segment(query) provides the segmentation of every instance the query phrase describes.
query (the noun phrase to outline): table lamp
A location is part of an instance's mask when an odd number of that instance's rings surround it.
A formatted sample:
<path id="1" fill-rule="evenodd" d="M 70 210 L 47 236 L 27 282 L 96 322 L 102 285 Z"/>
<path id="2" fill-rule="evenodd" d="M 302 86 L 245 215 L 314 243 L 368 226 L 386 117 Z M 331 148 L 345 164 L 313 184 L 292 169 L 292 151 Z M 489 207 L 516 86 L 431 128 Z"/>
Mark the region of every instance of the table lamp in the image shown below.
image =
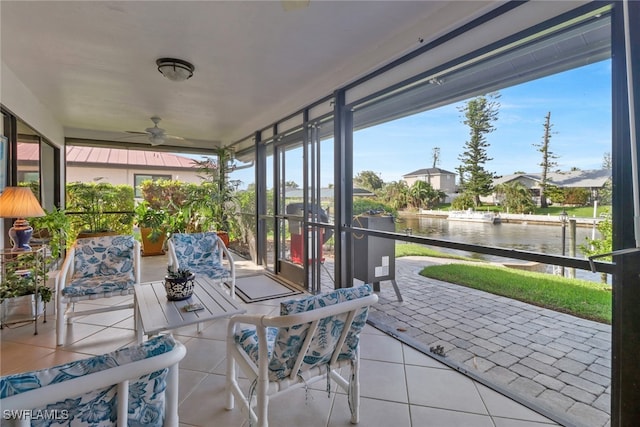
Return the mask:
<path id="1" fill-rule="evenodd" d="M 9 236 L 14 245 L 12 250 L 17 251 L 30 250 L 29 242 L 33 233 L 33 229 L 29 224 L 25 217 L 41 217 L 46 215 L 38 201 L 29 187 L 6 187 L 0 197 L 0 218 L 17 218 L 9 231 Z"/>

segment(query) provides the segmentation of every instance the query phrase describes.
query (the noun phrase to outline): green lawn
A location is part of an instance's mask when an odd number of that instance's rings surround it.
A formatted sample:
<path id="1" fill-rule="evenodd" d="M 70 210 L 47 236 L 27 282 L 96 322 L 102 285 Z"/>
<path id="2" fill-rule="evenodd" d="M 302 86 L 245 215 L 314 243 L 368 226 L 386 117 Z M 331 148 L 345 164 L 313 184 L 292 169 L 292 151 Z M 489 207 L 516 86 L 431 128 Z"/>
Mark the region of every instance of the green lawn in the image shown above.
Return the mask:
<path id="1" fill-rule="evenodd" d="M 564 278 L 547 274 L 522 271 L 486 265 L 450 264 L 425 267 L 420 274 L 424 276 L 492 293 L 579 317 L 604 323 L 611 324 L 611 312 L 612 297 L 610 287 L 603 284 L 575 279 Z"/>
<path id="2" fill-rule="evenodd" d="M 422 245 L 410 243 L 397 243 L 395 247 L 396 255 L 397 257 L 410 256 L 426 256 L 440 258 L 444 258 L 477 262 L 481 262 L 481 260 L 469 257 L 455 255 L 453 254 L 441 252 Z"/>

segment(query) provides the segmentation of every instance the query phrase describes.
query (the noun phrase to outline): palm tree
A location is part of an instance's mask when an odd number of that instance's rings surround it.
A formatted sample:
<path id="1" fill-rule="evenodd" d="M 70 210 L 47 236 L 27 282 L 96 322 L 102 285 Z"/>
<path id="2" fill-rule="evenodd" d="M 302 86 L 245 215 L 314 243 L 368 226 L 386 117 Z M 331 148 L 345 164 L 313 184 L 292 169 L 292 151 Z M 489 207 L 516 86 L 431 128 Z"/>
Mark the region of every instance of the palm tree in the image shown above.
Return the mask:
<path id="1" fill-rule="evenodd" d="M 534 202 L 533 202 L 530 190 L 520 182 L 516 181 L 514 182 L 509 182 L 501 184 L 496 187 L 496 193 L 504 198 L 503 205 L 509 212 L 516 213 L 525 213 L 532 212 L 535 208 Z"/>
<path id="2" fill-rule="evenodd" d="M 438 192 L 428 183 L 424 181 L 419 180 L 414 183 L 409 190 L 409 194 L 411 198 L 411 203 L 414 207 L 419 208 L 423 206 L 429 207 L 433 200 L 439 198 Z"/>
<path id="3" fill-rule="evenodd" d="M 389 183 L 388 183 L 382 188 L 381 195 L 382 200 L 386 203 L 390 205 L 395 209 L 402 209 L 406 208 L 409 202 L 409 189 L 405 181 L 394 181 Z"/>

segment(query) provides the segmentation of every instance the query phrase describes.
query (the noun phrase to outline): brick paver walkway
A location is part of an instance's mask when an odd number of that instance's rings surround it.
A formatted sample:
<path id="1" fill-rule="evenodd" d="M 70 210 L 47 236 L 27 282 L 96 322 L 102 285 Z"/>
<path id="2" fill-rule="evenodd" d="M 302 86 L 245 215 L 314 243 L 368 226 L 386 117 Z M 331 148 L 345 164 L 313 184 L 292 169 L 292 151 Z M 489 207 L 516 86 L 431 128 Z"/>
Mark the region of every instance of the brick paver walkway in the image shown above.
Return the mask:
<path id="1" fill-rule="evenodd" d="M 396 278 L 404 299 L 402 303 L 397 301 L 390 282 L 382 282 L 379 303 L 371 310 L 369 318 L 374 325 L 417 347 L 436 358 L 473 376 L 563 424 L 589 427 L 610 425 L 611 326 L 583 319 L 480 291 L 422 277 L 418 273 L 421 268 L 439 260 L 421 257 L 405 257 L 396 259 Z"/>
<path id="2" fill-rule="evenodd" d="M 566 426 L 602 427 L 610 425 L 611 326 L 587 320 L 476 290 L 423 277 L 417 273 L 427 265 L 451 261 L 426 257 L 396 257 L 396 279 L 404 300 L 398 303 L 391 282 L 382 282 L 379 302 L 370 310 L 369 321 L 375 326 L 452 367 L 456 368 L 521 403 Z M 329 274 L 333 269 L 333 263 L 328 259 L 323 270 L 322 286 L 333 290 L 333 280 Z"/>

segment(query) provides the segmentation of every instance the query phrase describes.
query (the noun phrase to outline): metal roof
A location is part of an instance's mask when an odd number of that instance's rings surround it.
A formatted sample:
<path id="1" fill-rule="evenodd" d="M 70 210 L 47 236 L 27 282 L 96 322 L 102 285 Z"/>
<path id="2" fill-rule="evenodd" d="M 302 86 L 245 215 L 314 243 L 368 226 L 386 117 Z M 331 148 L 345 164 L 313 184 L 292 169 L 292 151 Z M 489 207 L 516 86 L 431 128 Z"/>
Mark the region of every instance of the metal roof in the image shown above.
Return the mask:
<path id="1" fill-rule="evenodd" d="M 81 164 L 100 164 L 116 166 L 116 165 L 129 167 L 133 166 L 174 169 L 190 169 L 194 168 L 193 159 L 169 153 L 150 151 L 119 149 L 97 147 L 75 146 L 67 146 L 66 151 L 66 160 L 67 164 L 74 166 Z M 40 160 L 40 156 L 38 144 L 22 143 L 18 143 L 18 161 L 29 161 L 36 162 Z"/>
<path id="2" fill-rule="evenodd" d="M 601 188 L 611 177 L 613 172 L 609 169 L 602 169 L 600 170 L 583 170 L 561 171 L 552 172 L 548 173 L 548 183 L 560 187 Z M 505 175 L 494 180 L 493 184 L 497 185 L 512 181 L 520 178 L 524 178 L 539 182 L 541 181 L 541 173 L 524 173 L 522 174 L 515 174 Z"/>

